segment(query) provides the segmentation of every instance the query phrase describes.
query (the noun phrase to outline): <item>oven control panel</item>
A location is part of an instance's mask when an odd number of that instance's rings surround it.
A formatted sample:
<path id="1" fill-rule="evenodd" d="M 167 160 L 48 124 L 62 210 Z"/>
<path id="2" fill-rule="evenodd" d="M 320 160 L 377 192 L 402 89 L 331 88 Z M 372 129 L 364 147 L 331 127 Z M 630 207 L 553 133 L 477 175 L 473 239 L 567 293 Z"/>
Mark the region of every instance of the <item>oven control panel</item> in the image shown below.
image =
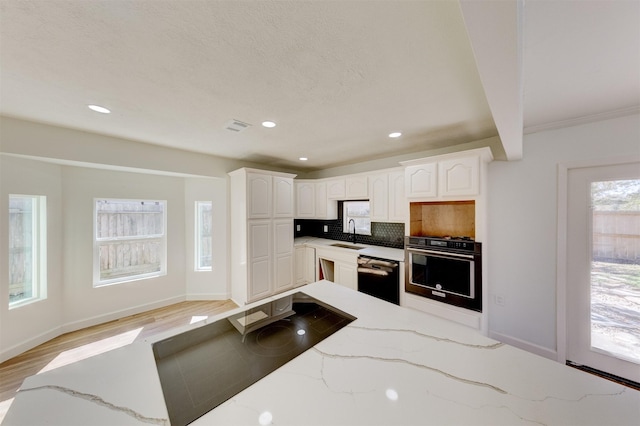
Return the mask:
<path id="1" fill-rule="evenodd" d="M 468 252 L 472 253 L 476 251 L 479 244 L 469 239 L 442 238 L 430 237 L 405 237 L 405 247 L 424 248 L 428 248 L 444 250 L 448 250 Z"/>

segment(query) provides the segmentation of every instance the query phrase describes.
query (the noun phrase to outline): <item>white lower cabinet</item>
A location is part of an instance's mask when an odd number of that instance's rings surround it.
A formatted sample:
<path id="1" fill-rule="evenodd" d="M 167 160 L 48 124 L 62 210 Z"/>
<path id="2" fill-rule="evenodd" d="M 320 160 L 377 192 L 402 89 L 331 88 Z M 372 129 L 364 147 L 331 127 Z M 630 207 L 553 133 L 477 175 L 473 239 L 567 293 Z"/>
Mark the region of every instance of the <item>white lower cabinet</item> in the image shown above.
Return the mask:
<path id="1" fill-rule="evenodd" d="M 357 291 L 357 263 L 352 264 L 343 262 L 339 262 L 335 264 L 335 282 L 342 285 Z"/>
<path id="2" fill-rule="evenodd" d="M 248 250 L 251 255 L 248 261 L 249 300 L 256 300 L 271 295 L 271 287 L 270 282 L 272 262 L 271 251 L 271 220 L 254 220 L 248 222 Z"/>
<path id="3" fill-rule="evenodd" d="M 274 286 L 273 291 L 276 293 L 293 288 L 294 284 L 294 258 L 293 235 L 293 219 L 281 219 L 274 221 Z"/>
<path id="4" fill-rule="evenodd" d="M 274 220 L 276 221 L 264 220 L 248 221 L 249 241 L 249 251 L 251 255 L 248 261 L 249 301 L 257 300 L 285 290 L 293 288 L 294 282 L 293 273 L 294 269 L 293 236 L 293 219 Z M 270 283 L 273 272 L 273 287 Z"/>
<path id="5" fill-rule="evenodd" d="M 297 246 L 295 249 L 295 286 L 299 286 L 310 283 L 315 281 L 315 250 L 313 247 L 301 246 Z"/>
<path id="6" fill-rule="evenodd" d="M 318 268 L 316 275 L 316 280 L 325 279 L 352 289 L 357 291 L 357 253 L 350 252 L 346 253 L 342 250 L 338 249 L 323 248 L 316 248 L 316 256 Z"/>

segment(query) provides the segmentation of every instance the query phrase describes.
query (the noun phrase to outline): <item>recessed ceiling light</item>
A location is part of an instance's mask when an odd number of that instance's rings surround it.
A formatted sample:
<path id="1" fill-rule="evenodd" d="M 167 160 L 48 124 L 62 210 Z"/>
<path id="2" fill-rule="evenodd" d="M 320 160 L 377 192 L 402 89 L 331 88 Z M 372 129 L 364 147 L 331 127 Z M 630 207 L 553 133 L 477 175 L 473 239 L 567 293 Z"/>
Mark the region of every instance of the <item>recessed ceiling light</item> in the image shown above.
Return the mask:
<path id="1" fill-rule="evenodd" d="M 401 136 L 403 134 L 400 132 L 393 132 L 388 135 L 391 138 L 397 138 Z"/>
<path id="2" fill-rule="evenodd" d="M 272 128 L 276 126 L 276 123 L 272 121 L 264 121 L 263 123 L 262 121 L 262 126 L 268 128 Z"/>
<path id="3" fill-rule="evenodd" d="M 392 389 L 387 389 L 385 393 L 388 399 L 392 401 L 394 401 L 398 400 L 399 396 L 396 390 Z"/>
<path id="4" fill-rule="evenodd" d="M 264 426 L 272 424 L 273 419 L 273 415 L 270 412 L 266 411 L 259 415 L 259 424 Z"/>
<path id="5" fill-rule="evenodd" d="M 309 159 L 306 157 L 300 157 L 299 160 L 302 161 L 306 161 Z"/>
<path id="6" fill-rule="evenodd" d="M 96 112 L 102 113 L 105 114 L 109 114 L 111 111 L 108 109 L 104 107 L 96 105 L 88 105 L 88 108 Z"/>

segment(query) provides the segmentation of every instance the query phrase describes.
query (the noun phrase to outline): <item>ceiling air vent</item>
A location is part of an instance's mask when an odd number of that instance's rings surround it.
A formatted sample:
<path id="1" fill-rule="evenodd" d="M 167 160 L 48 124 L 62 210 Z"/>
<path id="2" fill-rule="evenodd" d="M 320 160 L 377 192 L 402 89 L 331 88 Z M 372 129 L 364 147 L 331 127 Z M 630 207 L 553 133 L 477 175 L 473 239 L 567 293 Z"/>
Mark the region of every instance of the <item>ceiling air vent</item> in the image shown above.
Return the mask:
<path id="1" fill-rule="evenodd" d="M 251 126 L 250 124 L 237 120 L 233 119 L 226 123 L 225 128 L 226 129 L 235 132 L 240 132 L 246 129 Z"/>

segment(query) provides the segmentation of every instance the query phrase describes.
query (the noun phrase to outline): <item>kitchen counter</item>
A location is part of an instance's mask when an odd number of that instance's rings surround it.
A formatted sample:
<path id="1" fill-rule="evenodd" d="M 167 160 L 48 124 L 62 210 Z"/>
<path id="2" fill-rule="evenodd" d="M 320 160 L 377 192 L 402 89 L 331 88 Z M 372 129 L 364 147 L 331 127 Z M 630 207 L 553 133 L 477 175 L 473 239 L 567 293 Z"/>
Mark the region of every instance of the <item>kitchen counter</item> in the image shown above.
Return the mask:
<path id="1" fill-rule="evenodd" d="M 328 248 L 368 256 L 397 261 L 404 262 L 404 250 L 393 248 L 380 246 L 361 244 L 354 244 L 349 242 L 312 237 L 299 237 L 294 239 L 294 246 L 305 245 L 316 248 Z M 350 246 L 363 247 L 359 250 L 355 250 L 346 248 L 332 247 L 332 244 L 342 244 Z"/>
<path id="2" fill-rule="evenodd" d="M 522 424 L 637 425 L 640 417 L 640 392 L 625 387 L 487 338 L 475 330 L 422 312 L 393 305 L 327 281 L 319 281 L 270 299 L 275 300 L 293 292 L 302 291 L 356 317 L 353 322 L 195 421 L 195 425 L 271 424 L 284 425 L 369 425 L 464 424 L 513 425 Z M 168 417 L 153 356 L 151 343 L 235 314 L 254 305 L 248 306 L 69 365 L 28 378 L 16 396 L 3 424 L 48 424 L 81 425 L 168 424 Z"/>

